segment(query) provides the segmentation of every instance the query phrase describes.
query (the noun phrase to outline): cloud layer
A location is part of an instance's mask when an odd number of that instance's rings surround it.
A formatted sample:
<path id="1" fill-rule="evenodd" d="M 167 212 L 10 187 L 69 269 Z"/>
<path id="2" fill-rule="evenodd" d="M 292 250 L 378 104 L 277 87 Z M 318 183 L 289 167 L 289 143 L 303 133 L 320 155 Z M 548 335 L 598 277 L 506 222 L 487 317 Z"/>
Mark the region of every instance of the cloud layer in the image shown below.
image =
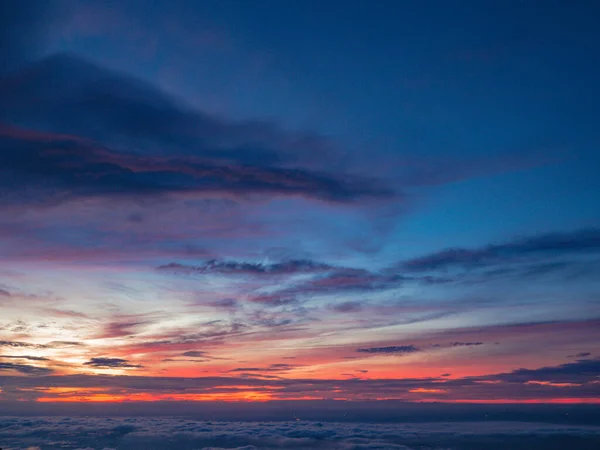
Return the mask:
<path id="1" fill-rule="evenodd" d="M 558 448 L 562 446 L 575 445 L 582 450 L 592 449 L 600 443 L 600 429 L 596 427 L 532 424 L 515 422 L 479 423 L 381 424 L 350 424 L 297 421 L 293 422 L 233 422 L 199 421 L 191 419 L 144 418 L 42 417 L 18 418 L 4 417 L 1 423 L 0 438 L 7 449 L 43 447 L 52 450 L 65 447 L 66 442 L 72 449 L 104 450 L 121 448 L 162 450 L 171 448 L 212 450 L 223 449 L 237 450 L 278 449 L 292 448 L 297 449 L 366 450 L 372 449 L 411 450 L 426 448 L 451 448 L 459 450 L 478 448 L 501 449 L 509 445 L 514 449 L 537 448 Z"/>

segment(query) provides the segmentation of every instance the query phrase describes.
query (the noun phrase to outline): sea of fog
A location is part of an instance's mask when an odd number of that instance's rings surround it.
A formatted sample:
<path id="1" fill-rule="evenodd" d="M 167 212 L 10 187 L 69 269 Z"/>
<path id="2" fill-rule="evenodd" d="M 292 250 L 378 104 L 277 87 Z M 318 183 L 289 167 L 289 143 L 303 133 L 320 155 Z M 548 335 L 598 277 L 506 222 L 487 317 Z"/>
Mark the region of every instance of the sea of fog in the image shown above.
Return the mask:
<path id="1" fill-rule="evenodd" d="M 530 450 L 545 449 L 600 450 L 600 426 L 519 422 L 450 422 L 385 424 L 300 421 L 276 422 L 229 422 L 198 420 L 185 418 L 134 417 L 0 417 L 0 449 L 5 450 L 54 450 L 59 449 L 88 450 L 205 450 L 229 449 L 244 450 L 271 449 L 297 449 L 372 450 L 376 449 L 417 450 L 455 450 L 496 449 Z"/>

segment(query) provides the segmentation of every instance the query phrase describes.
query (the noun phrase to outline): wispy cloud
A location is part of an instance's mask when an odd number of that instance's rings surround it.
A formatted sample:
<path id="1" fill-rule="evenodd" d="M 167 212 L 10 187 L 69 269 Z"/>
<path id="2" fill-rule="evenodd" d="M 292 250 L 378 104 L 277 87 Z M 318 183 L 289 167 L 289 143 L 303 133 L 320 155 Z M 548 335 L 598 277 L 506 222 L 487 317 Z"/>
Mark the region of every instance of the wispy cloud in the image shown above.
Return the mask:
<path id="1" fill-rule="evenodd" d="M 84 363 L 84 365 L 99 368 L 140 368 L 143 366 L 134 364 L 130 364 L 127 360 L 119 358 L 115 358 L 95 357 Z"/>
<path id="2" fill-rule="evenodd" d="M 399 346 L 376 347 L 366 348 L 360 348 L 356 351 L 362 353 L 381 354 L 407 354 L 414 353 L 420 351 L 418 348 L 413 345 L 401 345 Z"/>
<path id="3" fill-rule="evenodd" d="M 558 256 L 563 257 L 591 254 L 600 252 L 600 229 L 585 229 L 567 233 L 554 233 L 532 236 L 500 244 L 492 244 L 484 247 L 472 249 L 457 248 L 440 251 L 404 262 L 401 267 L 407 270 L 416 272 L 446 270 L 456 268 L 460 269 L 479 268 L 511 263 L 520 263 L 524 261 L 538 261 L 545 258 Z M 561 269 L 561 265 L 547 267 L 549 270 L 553 268 Z"/>
<path id="4" fill-rule="evenodd" d="M 51 359 L 44 357 L 40 356 L 22 355 L 0 355 L 0 359 L 6 358 L 13 359 L 21 359 L 35 361 L 48 361 Z"/>
<path id="5" fill-rule="evenodd" d="M 275 263 L 259 263 L 212 260 L 208 261 L 201 265 L 196 266 L 192 266 L 176 263 L 171 263 L 159 266 L 157 270 L 170 272 L 176 274 L 216 274 L 236 276 L 245 275 L 256 276 L 310 274 L 332 271 L 334 267 L 330 265 L 307 260 L 294 260 Z"/>
<path id="6" fill-rule="evenodd" d="M 26 364 L 22 364 L 6 362 L 0 362 L 0 371 L 15 371 L 23 374 L 30 375 L 46 375 L 52 373 L 53 369 L 42 367 L 34 366 Z"/>

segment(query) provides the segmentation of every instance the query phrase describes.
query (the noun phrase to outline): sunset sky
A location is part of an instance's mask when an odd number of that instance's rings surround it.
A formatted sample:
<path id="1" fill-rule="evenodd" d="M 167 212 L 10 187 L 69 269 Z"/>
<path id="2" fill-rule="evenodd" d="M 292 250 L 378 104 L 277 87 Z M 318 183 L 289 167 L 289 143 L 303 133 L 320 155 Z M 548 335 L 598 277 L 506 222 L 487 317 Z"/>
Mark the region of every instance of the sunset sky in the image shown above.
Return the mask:
<path id="1" fill-rule="evenodd" d="M 394 400 L 485 403 L 600 403 L 600 9 L 594 1 L 332 1 L 29 1 L 0 1 L 0 403 L 321 400 Z"/>

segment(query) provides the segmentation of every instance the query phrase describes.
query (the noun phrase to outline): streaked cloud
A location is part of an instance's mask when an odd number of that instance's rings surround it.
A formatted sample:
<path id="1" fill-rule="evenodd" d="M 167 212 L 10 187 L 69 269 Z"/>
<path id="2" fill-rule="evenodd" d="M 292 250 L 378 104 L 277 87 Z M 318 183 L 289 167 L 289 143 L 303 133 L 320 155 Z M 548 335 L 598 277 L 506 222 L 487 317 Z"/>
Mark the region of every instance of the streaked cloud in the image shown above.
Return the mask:
<path id="1" fill-rule="evenodd" d="M 130 364 L 127 360 L 118 358 L 95 357 L 84 363 L 84 365 L 99 368 L 141 368 L 141 365 Z"/>

